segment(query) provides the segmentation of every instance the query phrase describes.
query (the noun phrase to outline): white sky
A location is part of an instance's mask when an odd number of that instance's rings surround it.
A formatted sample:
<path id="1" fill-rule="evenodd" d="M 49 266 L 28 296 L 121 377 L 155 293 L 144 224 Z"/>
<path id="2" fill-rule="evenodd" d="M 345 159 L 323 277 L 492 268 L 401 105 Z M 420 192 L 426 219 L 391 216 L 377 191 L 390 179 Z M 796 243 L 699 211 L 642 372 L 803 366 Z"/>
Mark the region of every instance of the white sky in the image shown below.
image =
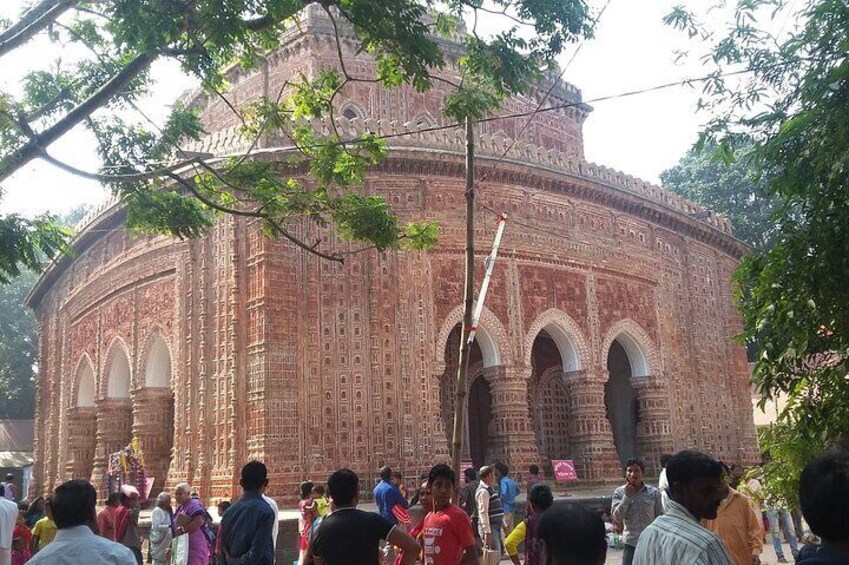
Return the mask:
<path id="1" fill-rule="evenodd" d="M 675 50 L 695 47 L 683 35 L 665 26 L 661 20 L 680 0 L 611 0 L 600 21 L 595 39 L 586 42 L 564 75 L 564 79 L 578 86 L 587 100 L 703 75 L 706 71 L 695 62 L 675 64 Z M 707 116 L 696 113 L 697 92 L 686 86 L 633 97 L 594 103 L 594 111 L 585 123 L 586 156 L 590 160 L 656 183 L 661 172 L 673 165 L 691 146 Z M 47 211 L 60 213 L 81 204 L 99 202 L 107 194 L 97 184 L 66 173 L 40 161 L 34 161 L 19 171 L 4 184 L 0 212 L 14 212 L 31 215 Z M 26 54 L 15 53 L 4 58 L 0 89 L 15 89 L 14 81 L 36 65 L 45 65 L 58 56 L 71 57 L 58 46 L 44 42 L 29 47 Z M 165 108 L 192 83 L 173 66 L 158 65 L 153 76 L 158 79 L 154 97 L 143 106 L 154 117 L 165 115 Z M 96 171 L 97 161 L 93 141 L 83 132 L 74 132 L 50 148 L 57 158 L 88 170 Z M 20 0 L 3 0 L 0 4 L 0 15 L 13 18 Z M 688 0 L 684 2 L 702 12 L 708 5 L 707 0 Z M 599 10 L 604 0 L 591 0 L 589 4 Z M 572 54 L 573 46 L 563 57 L 564 64 Z"/>

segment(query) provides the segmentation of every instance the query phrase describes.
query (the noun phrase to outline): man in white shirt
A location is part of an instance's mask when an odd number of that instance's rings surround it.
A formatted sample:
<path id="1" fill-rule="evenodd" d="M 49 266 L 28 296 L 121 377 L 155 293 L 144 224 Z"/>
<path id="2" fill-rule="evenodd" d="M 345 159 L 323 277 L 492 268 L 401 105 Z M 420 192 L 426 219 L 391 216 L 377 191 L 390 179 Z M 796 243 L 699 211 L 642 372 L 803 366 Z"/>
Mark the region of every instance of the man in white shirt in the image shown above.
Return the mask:
<path id="1" fill-rule="evenodd" d="M 14 501 L 16 500 L 16 488 L 14 482 L 14 474 L 8 472 L 5 477 L 5 482 L 0 483 L 5 489 L 4 497 L 9 500 Z"/>
<path id="2" fill-rule="evenodd" d="M 5 498 L 4 492 L 0 491 L 0 565 L 11 565 L 11 549 L 14 529 L 18 515 L 18 506 L 13 502 Z M 5 490 L 5 486 L 0 484 L 0 489 Z"/>
<path id="3" fill-rule="evenodd" d="M 642 533 L 637 544 L 633 561 L 634 565 L 733 565 L 732 561 L 721 539 L 701 525 L 700 519 L 715 519 L 721 502 L 726 498 L 728 491 L 722 464 L 706 455 L 695 451 L 684 450 L 671 457 L 667 467 L 667 475 L 669 483 L 669 496 L 666 513 L 656 518 Z"/>
<path id="4" fill-rule="evenodd" d="M 272 540 L 274 555 L 274 562 L 276 562 L 276 546 L 279 528 L 279 509 L 276 501 L 266 494 L 265 493 L 265 486 L 263 489 L 262 496 L 263 500 L 269 505 L 274 513 L 274 520 L 272 528 Z"/>
<path id="5" fill-rule="evenodd" d="M 665 512 L 668 498 L 667 492 L 669 485 L 669 481 L 668 483 L 666 468 L 670 459 L 673 456 L 669 454 L 663 454 L 660 458 L 660 464 L 662 469 L 659 475 L 658 482 L 658 487 L 657 487 L 661 494 L 662 504 Z"/>
<path id="6" fill-rule="evenodd" d="M 479 533 L 485 547 L 496 551 L 500 556 L 503 546 L 502 539 L 503 519 L 504 513 L 499 491 L 495 486 L 495 475 L 494 468 L 490 466 L 484 466 L 479 470 L 480 483 L 475 494 L 478 513 L 478 523 Z"/>
<path id="7" fill-rule="evenodd" d="M 131 550 L 125 546 L 95 535 L 90 528 L 96 522 L 96 491 L 86 480 L 76 479 L 64 483 L 55 489 L 52 501 L 53 518 L 58 530 L 52 543 L 36 554 L 28 563 L 32 565 L 136 565 L 136 560 Z"/>

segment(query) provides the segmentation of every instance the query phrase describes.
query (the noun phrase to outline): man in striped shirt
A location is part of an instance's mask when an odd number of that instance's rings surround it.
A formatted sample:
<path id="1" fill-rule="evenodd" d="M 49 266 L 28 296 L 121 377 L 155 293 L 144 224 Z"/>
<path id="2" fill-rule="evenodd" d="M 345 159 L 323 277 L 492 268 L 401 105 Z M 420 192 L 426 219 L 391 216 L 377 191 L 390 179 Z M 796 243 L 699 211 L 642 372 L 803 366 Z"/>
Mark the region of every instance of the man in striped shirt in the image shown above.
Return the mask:
<path id="1" fill-rule="evenodd" d="M 475 496 L 478 514 L 478 525 L 481 539 L 485 546 L 496 551 L 501 555 L 503 547 L 502 538 L 503 520 L 504 514 L 502 502 L 500 498 L 499 491 L 495 486 L 495 472 L 492 466 L 484 466 L 479 470 L 480 484 Z"/>
<path id="2" fill-rule="evenodd" d="M 733 565 L 731 560 L 720 538 L 702 526 L 700 519 L 715 519 L 720 504 L 727 494 L 728 488 L 724 478 L 724 470 L 721 463 L 702 453 L 686 450 L 678 453 L 671 458 L 667 467 L 667 475 L 669 483 L 669 499 L 665 514 L 657 518 L 643 532 L 638 541 L 633 563 L 637 565 Z"/>

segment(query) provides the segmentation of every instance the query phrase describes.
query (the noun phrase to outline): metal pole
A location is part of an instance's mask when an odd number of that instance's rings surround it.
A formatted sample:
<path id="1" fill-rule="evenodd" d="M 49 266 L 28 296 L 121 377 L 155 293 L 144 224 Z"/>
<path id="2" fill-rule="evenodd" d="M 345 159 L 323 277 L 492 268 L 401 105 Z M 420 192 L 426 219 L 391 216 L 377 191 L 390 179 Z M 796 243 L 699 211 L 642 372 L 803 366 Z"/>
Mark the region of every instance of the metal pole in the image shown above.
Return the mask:
<path id="1" fill-rule="evenodd" d="M 468 340 L 470 347 L 474 340 L 476 331 L 479 323 L 492 275 L 500 244 L 506 224 L 507 214 L 502 212 L 500 216 L 491 254 L 486 258 L 485 265 L 485 272 L 482 284 L 474 310 L 472 321 L 472 328 L 468 335 Z"/>
<path id="2" fill-rule="evenodd" d="M 473 329 L 474 287 L 474 155 L 473 125 L 471 118 L 467 117 L 465 123 L 466 145 L 466 180 L 465 184 L 466 218 L 465 279 L 464 315 L 461 333 L 459 361 L 455 389 L 455 400 L 452 445 L 452 467 L 458 475 L 458 486 L 461 462 L 466 402 L 466 383 L 469 364 L 470 342 L 468 335 Z"/>

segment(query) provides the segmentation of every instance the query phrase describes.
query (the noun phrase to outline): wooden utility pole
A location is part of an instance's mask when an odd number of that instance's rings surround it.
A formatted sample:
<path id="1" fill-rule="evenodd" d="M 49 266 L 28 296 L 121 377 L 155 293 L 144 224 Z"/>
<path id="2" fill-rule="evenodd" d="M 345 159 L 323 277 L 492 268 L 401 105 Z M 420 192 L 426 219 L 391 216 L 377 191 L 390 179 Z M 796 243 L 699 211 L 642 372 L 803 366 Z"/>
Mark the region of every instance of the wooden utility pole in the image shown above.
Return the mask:
<path id="1" fill-rule="evenodd" d="M 468 339 L 469 334 L 473 329 L 474 287 L 474 143 L 473 121 L 468 116 L 465 121 L 466 149 L 466 175 L 465 190 L 466 212 L 465 283 L 464 314 L 461 328 L 459 361 L 455 388 L 455 397 L 452 450 L 452 467 L 458 475 L 459 480 L 463 442 L 466 402 L 466 384 L 468 372 L 471 343 Z"/>

